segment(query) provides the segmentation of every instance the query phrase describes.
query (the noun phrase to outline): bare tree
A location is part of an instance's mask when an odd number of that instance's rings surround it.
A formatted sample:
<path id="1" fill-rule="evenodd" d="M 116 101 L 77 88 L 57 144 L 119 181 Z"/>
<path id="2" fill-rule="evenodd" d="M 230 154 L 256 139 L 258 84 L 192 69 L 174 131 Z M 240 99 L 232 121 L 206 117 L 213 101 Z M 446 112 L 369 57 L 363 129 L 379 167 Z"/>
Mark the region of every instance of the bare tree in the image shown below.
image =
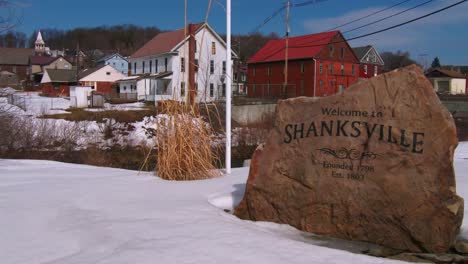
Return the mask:
<path id="1" fill-rule="evenodd" d="M 22 15 L 20 11 L 21 4 L 13 1 L 4 0 L 0 0 L 0 33 L 6 32 L 11 30 L 19 25 L 21 20 Z"/>

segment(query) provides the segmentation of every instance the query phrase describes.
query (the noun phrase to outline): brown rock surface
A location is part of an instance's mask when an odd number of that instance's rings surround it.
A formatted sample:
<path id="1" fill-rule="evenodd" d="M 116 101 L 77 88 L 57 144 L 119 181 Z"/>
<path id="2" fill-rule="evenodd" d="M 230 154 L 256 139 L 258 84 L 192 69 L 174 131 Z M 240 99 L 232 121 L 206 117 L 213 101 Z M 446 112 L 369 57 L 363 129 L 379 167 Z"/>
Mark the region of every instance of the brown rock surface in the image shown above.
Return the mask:
<path id="1" fill-rule="evenodd" d="M 450 114 L 441 104 L 421 69 L 415 66 L 410 66 L 371 79 L 351 87 L 341 94 L 320 99 L 303 97 L 281 101 L 277 104 L 275 125 L 265 145 L 257 149 L 252 160 L 244 198 L 234 212 L 239 218 L 260 221 L 270 221 L 289 224 L 299 229 L 317 234 L 376 243 L 393 248 L 415 252 L 447 252 L 453 245 L 463 218 L 463 199 L 456 194 L 453 164 L 453 154 L 458 142 L 454 122 Z"/>

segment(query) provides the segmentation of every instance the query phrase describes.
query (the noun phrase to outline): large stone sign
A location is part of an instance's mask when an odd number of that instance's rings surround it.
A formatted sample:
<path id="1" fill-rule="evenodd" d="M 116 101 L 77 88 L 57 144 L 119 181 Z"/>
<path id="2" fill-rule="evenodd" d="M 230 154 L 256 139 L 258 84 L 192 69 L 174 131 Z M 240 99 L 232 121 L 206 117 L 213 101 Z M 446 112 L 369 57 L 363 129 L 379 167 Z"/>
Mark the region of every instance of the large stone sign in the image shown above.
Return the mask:
<path id="1" fill-rule="evenodd" d="M 453 246 L 463 218 L 463 200 L 456 193 L 453 165 L 453 154 L 458 142 L 454 122 L 450 114 L 441 104 L 421 69 L 416 66 L 410 66 L 371 79 L 353 86 L 338 95 L 322 98 L 297 98 L 280 101 L 277 106 L 275 127 L 263 147 L 257 149 L 252 160 L 244 198 L 234 212 L 239 218 L 260 221 L 271 221 L 288 224 L 305 231 L 342 238 L 372 242 L 393 248 L 415 252 L 445 252 Z"/>

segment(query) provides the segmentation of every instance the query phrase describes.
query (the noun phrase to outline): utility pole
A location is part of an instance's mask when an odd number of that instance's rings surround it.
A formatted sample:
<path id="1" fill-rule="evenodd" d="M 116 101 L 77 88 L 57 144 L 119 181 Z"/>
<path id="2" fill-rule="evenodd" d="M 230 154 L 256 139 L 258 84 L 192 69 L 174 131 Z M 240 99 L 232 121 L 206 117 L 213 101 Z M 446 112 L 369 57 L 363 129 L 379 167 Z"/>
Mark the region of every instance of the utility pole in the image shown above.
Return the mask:
<path id="1" fill-rule="evenodd" d="M 288 58 L 289 38 L 289 30 L 290 32 L 289 24 L 290 4 L 290 0 L 287 1 L 286 16 L 286 28 L 285 47 L 285 60 L 284 77 L 285 75 L 283 89 L 283 94 L 286 95 L 286 93 L 288 82 Z"/>
<path id="2" fill-rule="evenodd" d="M 79 41 L 77 42 L 76 53 L 76 85 L 80 84 L 79 83 L 79 70 L 80 66 L 79 55 L 80 50 L 79 45 Z"/>
<path id="3" fill-rule="evenodd" d="M 226 35 L 226 44 L 227 48 L 226 61 L 226 152 L 225 162 L 226 170 L 226 174 L 231 174 L 231 110 L 232 78 L 231 46 L 231 0 L 227 0 L 226 17 L 226 28 L 227 26 Z"/>

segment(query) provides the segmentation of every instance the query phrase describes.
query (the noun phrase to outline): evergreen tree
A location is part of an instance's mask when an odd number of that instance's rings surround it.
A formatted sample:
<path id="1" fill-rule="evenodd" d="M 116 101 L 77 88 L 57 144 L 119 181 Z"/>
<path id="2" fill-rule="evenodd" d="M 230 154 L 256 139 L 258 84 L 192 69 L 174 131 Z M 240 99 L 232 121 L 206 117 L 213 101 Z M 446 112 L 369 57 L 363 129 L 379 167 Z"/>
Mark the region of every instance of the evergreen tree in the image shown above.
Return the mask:
<path id="1" fill-rule="evenodd" d="M 431 64 L 431 68 L 440 68 L 441 66 L 440 61 L 438 57 L 435 57 Z"/>

